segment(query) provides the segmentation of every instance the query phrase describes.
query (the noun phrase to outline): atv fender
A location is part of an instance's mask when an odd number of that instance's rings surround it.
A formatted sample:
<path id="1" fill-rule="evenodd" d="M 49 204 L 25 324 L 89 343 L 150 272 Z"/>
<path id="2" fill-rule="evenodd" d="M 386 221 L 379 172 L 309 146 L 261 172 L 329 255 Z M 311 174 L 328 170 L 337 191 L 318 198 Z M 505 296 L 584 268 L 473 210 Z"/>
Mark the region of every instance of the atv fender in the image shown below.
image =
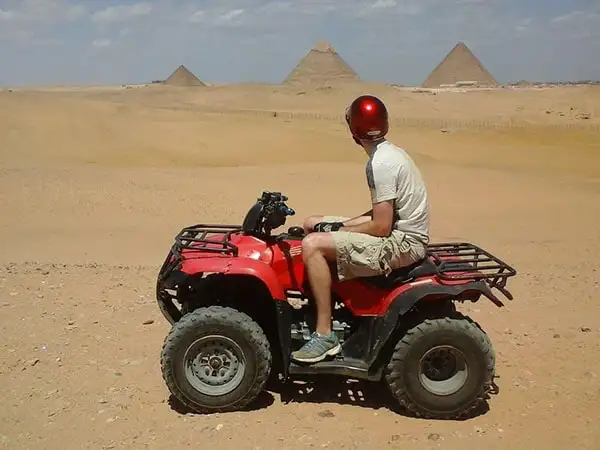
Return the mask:
<path id="1" fill-rule="evenodd" d="M 182 265 L 180 271 L 187 276 L 202 273 L 218 273 L 226 275 L 241 275 L 250 276 L 262 281 L 270 293 L 271 297 L 275 300 L 275 307 L 277 326 L 277 332 L 281 346 L 281 356 L 284 362 L 284 372 L 287 377 L 287 367 L 289 363 L 289 349 L 291 345 L 291 314 L 284 290 L 276 274 L 272 267 L 264 263 L 250 258 L 240 257 L 232 258 L 215 257 L 211 258 L 201 258 L 185 260 Z"/>
<path id="2" fill-rule="evenodd" d="M 468 299 L 475 301 L 482 295 L 491 300 L 496 306 L 500 307 L 505 306 L 493 293 L 487 283 L 483 280 L 457 284 L 441 284 L 434 277 L 402 285 L 390 293 L 381 303 L 380 315 L 386 315 L 389 310 L 399 308 L 397 311 L 400 315 L 404 315 L 413 308 L 413 306 L 426 297 L 439 298 L 444 298 L 455 297 L 463 295 Z"/>
<path id="3" fill-rule="evenodd" d="M 269 265 L 251 258 L 241 257 L 231 258 L 213 257 L 207 258 L 192 258 L 183 261 L 180 271 L 188 275 L 193 275 L 201 273 L 220 273 L 226 275 L 245 275 L 254 277 L 262 281 L 269 291 L 273 299 L 280 300 L 285 300 L 286 298 L 283 287 L 280 282 L 274 270 Z"/>
<path id="4" fill-rule="evenodd" d="M 406 284 L 390 293 L 382 303 L 381 315 L 377 318 L 374 324 L 372 350 L 368 359 L 369 366 L 375 363 L 384 347 L 388 342 L 398 326 L 402 324 L 402 317 L 412 310 L 414 306 L 420 302 L 435 299 L 443 301 L 450 301 L 450 298 L 465 298 L 476 302 L 482 294 L 499 306 L 504 306 L 492 292 L 490 288 L 485 281 L 475 281 L 463 284 L 446 285 L 438 283 L 432 280 L 432 283 L 422 284 Z"/>

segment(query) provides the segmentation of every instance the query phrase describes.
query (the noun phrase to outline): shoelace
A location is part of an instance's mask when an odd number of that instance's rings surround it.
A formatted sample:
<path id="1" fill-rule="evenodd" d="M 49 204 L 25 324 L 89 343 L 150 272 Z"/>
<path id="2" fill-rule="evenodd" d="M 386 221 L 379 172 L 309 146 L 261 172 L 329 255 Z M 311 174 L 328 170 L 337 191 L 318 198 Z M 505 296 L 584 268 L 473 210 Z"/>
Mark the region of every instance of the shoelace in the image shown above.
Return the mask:
<path id="1" fill-rule="evenodd" d="M 305 344 L 305 348 L 310 349 L 311 349 L 317 345 L 319 344 L 318 339 L 319 337 L 317 333 L 315 332 L 314 331 L 311 335 L 311 339 Z"/>

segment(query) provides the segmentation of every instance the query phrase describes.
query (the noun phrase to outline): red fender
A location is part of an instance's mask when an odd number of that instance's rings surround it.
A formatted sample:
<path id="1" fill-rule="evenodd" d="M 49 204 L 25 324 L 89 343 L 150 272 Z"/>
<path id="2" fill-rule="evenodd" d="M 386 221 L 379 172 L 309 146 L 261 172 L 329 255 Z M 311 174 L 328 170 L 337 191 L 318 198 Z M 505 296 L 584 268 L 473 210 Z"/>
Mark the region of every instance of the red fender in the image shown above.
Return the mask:
<path id="1" fill-rule="evenodd" d="M 285 300 L 286 298 L 284 290 L 275 272 L 269 265 L 251 258 L 239 257 L 234 258 L 226 257 L 203 257 L 201 258 L 192 258 L 184 260 L 182 266 L 181 271 L 189 275 L 193 275 L 202 272 L 206 272 L 239 275 L 245 275 L 254 277 L 262 281 L 268 289 L 272 297 L 277 300 Z"/>
<path id="2" fill-rule="evenodd" d="M 477 302 L 482 294 L 489 299 L 495 304 L 500 307 L 504 306 L 502 302 L 495 296 L 487 284 L 480 280 L 456 280 L 454 281 L 442 280 L 435 276 L 424 277 L 424 278 L 403 284 L 398 287 L 391 292 L 381 301 L 378 313 L 380 316 L 386 314 L 393 302 L 405 295 L 414 291 L 416 295 L 413 299 L 415 303 L 426 297 L 434 299 L 446 298 L 460 294 L 466 299 Z M 408 303 L 405 305 L 412 308 L 412 304 Z"/>

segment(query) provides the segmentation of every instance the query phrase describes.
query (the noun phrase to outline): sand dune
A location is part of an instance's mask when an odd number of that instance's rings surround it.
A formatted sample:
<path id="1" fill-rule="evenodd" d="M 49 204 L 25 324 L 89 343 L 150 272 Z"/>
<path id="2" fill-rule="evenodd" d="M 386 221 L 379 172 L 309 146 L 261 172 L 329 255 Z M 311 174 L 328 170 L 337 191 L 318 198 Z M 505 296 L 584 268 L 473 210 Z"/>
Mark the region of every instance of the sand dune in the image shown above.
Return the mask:
<path id="1" fill-rule="evenodd" d="M 530 449 L 596 449 L 600 434 L 594 424 L 600 398 L 600 309 L 597 299 L 600 288 L 600 200 L 600 88 L 593 87 L 422 93 L 392 87 L 363 84 L 316 89 L 263 85 L 70 89 L 24 89 L 0 92 L 0 301 L 3 359 L 0 363 L 3 409 L 0 413 L 0 442 L 7 448 L 64 448 L 65 441 L 82 448 L 162 448 L 198 442 L 229 448 L 433 448 L 440 444 L 449 449 L 471 447 Z M 485 246 L 514 264 L 520 272 L 512 287 L 516 299 L 501 311 L 488 303 L 461 306 L 488 330 L 497 350 L 500 393 L 491 400 L 491 411 L 470 421 L 444 423 L 413 420 L 393 412 L 376 387 L 360 383 L 363 400 L 347 393 L 347 386 L 323 385 L 310 394 L 291 392 L 265 394 L 255 411 L 206 417 L 181 414 L 171 409 L 158 366 L 160 347 L 168 328 L 153 300 L 154 276 L 176 232 L 184 225 L 200 222 L 238 222 L 262 189 L 286 191 L 297 214 L 289 225 L 312 213 L 355 214 L 370 206 L 364 175 L 365 154 L 350 139 L 340 116 L 355 94 L 374 92 L 386 101 L 395 120 L 389 138 L 408 149 L 422 169 L 430 190 L 434 240 L 468 240 Z M 442 131 L 444 120 L 453 125 Z"/>

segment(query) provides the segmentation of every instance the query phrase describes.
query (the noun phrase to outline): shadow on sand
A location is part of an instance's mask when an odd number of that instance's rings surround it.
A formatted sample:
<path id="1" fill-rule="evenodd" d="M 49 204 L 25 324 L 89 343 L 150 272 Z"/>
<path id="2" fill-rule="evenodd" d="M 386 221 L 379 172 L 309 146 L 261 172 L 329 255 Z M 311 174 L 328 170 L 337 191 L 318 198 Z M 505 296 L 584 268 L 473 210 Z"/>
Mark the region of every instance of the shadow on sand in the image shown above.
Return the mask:
<path id="1" fill-rule="evenodd" d="M 246 412 L 255 411 L 270 407 L 275 401 L 274 393 L 280 395 L 281 402 L 286 405 L 293 403 L 335 404 L 344 405 L 352 405 L 375 410 L 385 409 L 409 418 L 416 418 L 413 414 L 403 408 L 396 402 L 387 388 L 381 383 L 376 383 L 333 376 L 319 376 L 311 379 L 293 380 L 286 383 L 282 383 L 272 379 L 266 389 L 259 395 L 257 399 L 241 411 Z M 468 420 L 486 414 L 489 410 L 489 394 L 482 405 L 460 420 Z M 171 396 L 168 401 L 171 409 L 181 414 L 195 414 L 191 410 L 184 406 L 175 398 Z M 497 395 L 500 387 L 494 382 L 491 395 Z M 322 415 L 327 416 L 328 412 L 323 410 Z"/>
<path id="2" fill-rule="evenodd" d="M 250 404 L 245 408 L 239 411 L 242 412 L 250 412 L 265 409 L 271 406 L 275 401 L 275 396 L 270 392 L 264 389 L 258 396 L 255 401 Z M 183 415 L 198 414 L 193 411 L 181 403 L 177 398 L 170 394 L 168 401 L 171 410 Z"/>
<path id="3" fill-rule="evenodd" d="M 279 394 L 283 404 L 298 403 L 304 403 L 352 405 L 375 410 L 384 409 L 406 417 L 417 418 L 411 412 L 404 409 L 396 402 L 391 393 L 384 384 L 333 376 L 321 376 L 313 379 L 299 380 L 268 387 L 271 391 Z M 486 414 L 489 410 L 488 402 L 490 394 L 482 405 L 461 420 L 466 420 Z M 495 383 L 491 395 L 499 393 L 499 388 Z"/>

